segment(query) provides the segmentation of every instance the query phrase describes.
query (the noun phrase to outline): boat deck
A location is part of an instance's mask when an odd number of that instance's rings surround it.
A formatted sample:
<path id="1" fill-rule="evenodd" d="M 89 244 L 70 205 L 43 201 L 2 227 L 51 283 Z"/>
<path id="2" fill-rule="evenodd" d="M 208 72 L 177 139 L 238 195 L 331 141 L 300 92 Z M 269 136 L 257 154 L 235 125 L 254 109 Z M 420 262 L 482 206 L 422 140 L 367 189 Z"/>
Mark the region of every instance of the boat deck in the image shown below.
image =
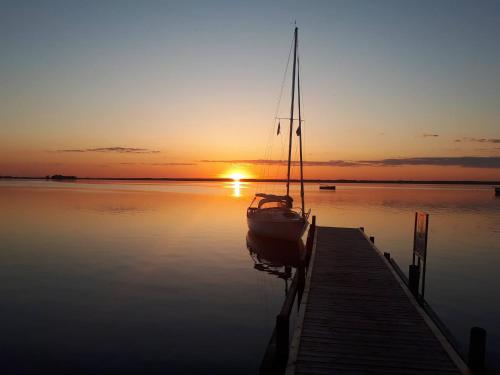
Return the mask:
<path id="1" fill-rule="evenodd" d="M 286 374 L 456 374 L 467 373 L 465 364 L 419 305 L 384 257 L 380 253 L 360 229 L 318 227 L 310 269 L 304 293 L 302 310 L 292 343 Z"/>

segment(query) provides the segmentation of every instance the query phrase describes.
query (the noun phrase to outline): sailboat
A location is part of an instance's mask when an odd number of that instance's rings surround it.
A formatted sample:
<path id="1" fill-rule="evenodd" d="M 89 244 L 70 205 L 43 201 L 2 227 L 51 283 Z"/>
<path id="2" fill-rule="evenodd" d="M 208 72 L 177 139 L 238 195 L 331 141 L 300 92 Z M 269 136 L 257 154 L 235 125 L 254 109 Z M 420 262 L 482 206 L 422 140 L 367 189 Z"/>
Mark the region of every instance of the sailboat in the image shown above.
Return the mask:
<path id="1" fill-rule="evenodd" d="M 299 62 L 297 54 L 298 40 L 298 28 L 295 26 L 293 43 L 294 47 L 293 59 L 292 86 L 289 126 L 288 161 L 286 188 L 286 195 L 278 195 L 262 193 L 256 193 L 256 194 L 247 210 L 247 221 L 250 231 L 256 235 L 261 236 L 290 241 L 296 241 L 301 238 L 307 228 L 310 211 L 305 212 L 302 148 L 302 134 L 301 127 L 302 125 L 300 95 L 300 69 L 296 69 Z M 293 207 L 293 199 L 290 195 L 292 143 L 292 139 L 294 120 L 296 82 L 297 80 L 298 116 L 298 127 L 296 133 L 299 138 L 300 172 L 300 185 L 301 207 Z"/>

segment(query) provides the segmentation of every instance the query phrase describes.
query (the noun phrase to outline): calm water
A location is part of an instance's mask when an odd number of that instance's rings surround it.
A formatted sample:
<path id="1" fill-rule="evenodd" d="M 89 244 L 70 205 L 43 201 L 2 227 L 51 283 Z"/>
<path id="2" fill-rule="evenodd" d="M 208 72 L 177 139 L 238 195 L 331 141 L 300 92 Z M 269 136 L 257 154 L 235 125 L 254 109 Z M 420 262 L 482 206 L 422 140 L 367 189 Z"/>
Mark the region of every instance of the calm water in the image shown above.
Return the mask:
<path id="1" fill-rule="evenodd" d="M 283 301 L 287 274 L 281 263 L 258 244 L 261 254 L 252 254 L 247 247 L 245 211 L 256 188 L 254 184 L 210 183 L 73 183 L 37 181 L 0 181 L 0 297 L 0 347 L 2 371 L 48 369 L 57 372 L 136 372 L 140 371 L 178 373 L 255 373 L 272 330 L 274 319 Z M 320 225 L 364 227 L 367 234 L 374 235 L 379 249 L 390 252 L 405 271 L 410 261 L 414 210 L 427 210 L 430 214 L 430 226 L 428 258 L 427 299 L 465 348 L 470 326 L 478 325 L 488 329 L 489 360 L 500 368 L 500 271 L 500 198 L 495 198 L 491 186 L 338 185 L 337 191 L 319 191 L 316 184 L 307 185 L 306 198 Z M 277 185 L 261 184 L 257 187 L 266 192 L 279 191 Z"/>

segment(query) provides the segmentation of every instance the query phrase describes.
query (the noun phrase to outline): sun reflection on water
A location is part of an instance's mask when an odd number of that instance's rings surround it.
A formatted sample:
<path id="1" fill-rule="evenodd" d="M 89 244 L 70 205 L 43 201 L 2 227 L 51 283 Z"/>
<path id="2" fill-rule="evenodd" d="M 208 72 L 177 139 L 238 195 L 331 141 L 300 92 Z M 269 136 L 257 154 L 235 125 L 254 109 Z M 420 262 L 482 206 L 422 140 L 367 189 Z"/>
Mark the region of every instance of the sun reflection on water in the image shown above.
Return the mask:
<path id="1" fill-rule="evenodd" d="M 237 180 L 232 183 L 233 185 L 233 196 L 236 197 L 240 197 L 241 195 L 241 182 L 238 180 Z"/>
<path id="2" fill-rule="evenodd" d="M 227 182 L 223 186 L 227 189 L 231 189 L 231 195 L 229 196 L 239 198 L 243 196 L 244 195 L 244 191 L 243 190 L 247 188 L 248 183 L 236 180 L 235 181 Z"/>

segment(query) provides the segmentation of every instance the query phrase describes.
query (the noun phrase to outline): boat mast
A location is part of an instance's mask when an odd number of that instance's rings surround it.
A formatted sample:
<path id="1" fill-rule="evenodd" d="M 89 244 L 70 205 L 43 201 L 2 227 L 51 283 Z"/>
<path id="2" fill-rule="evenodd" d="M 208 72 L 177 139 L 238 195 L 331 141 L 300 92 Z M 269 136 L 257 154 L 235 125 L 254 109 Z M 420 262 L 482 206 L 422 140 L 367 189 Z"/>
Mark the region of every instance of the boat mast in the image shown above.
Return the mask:
<path id="1" fill-rule="evenodd" d="M 294 57 L 293 64 L 292 83 L 291 106 L 290 115 L 289 138 L 288 162 L 287 177 L 287 196 L 289 196 L 290 184 L 291 159 L 292 141 L 293 124 L 294 106 L 295 83 L 297 52 L 297 39 L 298 29 L 299 28 L 295 27 L 294 34 Z"/>
<path id="2" fill-rule="evenodd" d="M 299 143 L 300 165 L 300 172 L 301 192 L 300 190 L 301 198 L 301 202 L 302 214 L 305 218 L 304 188 L 303 165 L 302 141 L 302 128 L 301 105 L 300 81 L 300 61 L 301 60 L 297 59 L 297 63 L 298 67 L 297 72 L 297 83 L 298 105 L 298 111 L 299 125 L 298 129 Z"/>

